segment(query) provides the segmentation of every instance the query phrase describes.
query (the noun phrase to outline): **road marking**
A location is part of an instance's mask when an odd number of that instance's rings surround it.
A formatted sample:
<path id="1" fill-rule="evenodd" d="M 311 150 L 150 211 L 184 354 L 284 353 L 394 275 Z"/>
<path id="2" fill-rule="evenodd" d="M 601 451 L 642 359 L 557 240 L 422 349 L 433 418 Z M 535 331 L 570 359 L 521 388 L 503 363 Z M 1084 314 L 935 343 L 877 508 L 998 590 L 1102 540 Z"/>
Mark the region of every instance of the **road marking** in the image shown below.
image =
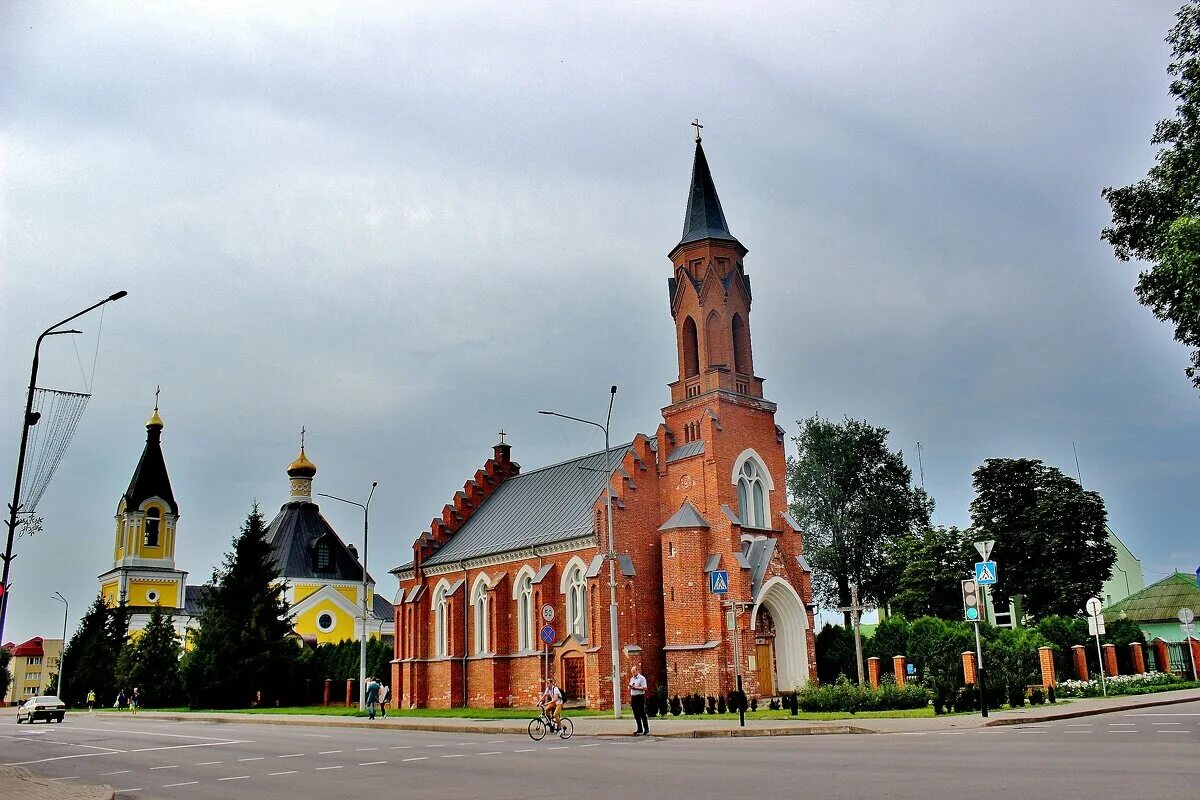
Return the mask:
<path id="1" fill-rule="evenodd" d="M 1176 726 L 1184 724 L 1180 722 L 1153 722 L 1152 725 L 1161 726 Z"/>
<path id="2" fill-rule="evenodd" d="M 1110 734 L 1135 734 L 1138 732 L 1135 730 L 1111 730 L 1107 732 Z"/>
<path id="3" fill-rule="evenodd" d="M 441 747 L 445 747 L 447 745 L 443 743 L 439 744 L 430 744 L 425 746 L 431 748 Z"/>
<path id="4" fill-rule="evenodd" d="M 288 758 L 301 757 L 306 754 L 286 754 L 278 756 L 280 758 Z"/>
<path id="5" fill-rule="evenodd" d="M 298 772 L 294 770 L 289 770 L 287 771 L 282 771 L 269 773 L 269 776 L 279 776 L 284 775 L 295 774 Z"/>
<path id="6" fill-rule="evenodd" d="M 402 759 L 402 761 L 407 762 L 423 760 L 427 760 L 428 757 L 423 756 L 419 757 L 415 757 Z"/>
<path id="7" fill-rule="evenodd" d="M 334 738 L 333 735 L 318 734 L 310 733 L 303 733 L 300 735 L 305 736 L 319 738 Z"/>
<path id="8" fill-rule="evenodd" d="M 223 777 L 216 779 L 219 781 L 228 781 L 246 779 L 250 777 L 247 775 L 240 776 Z"/>
<path id="9" fill-rule="evenodd" d="M 927 732 L 901 732 L 900 735 L 908 735 L 919 736 L 926 735 Z"/>
<path id="10" fill-rule="evenodd" d="M 526 752 L 536 752 L 537 748 L 529 748 L 525 749 L 521 749 L 515 750 L 513 752 L 521 753 Z"/>
<path id="11" fill-rule="evenodd" d="M 224 763 L 222 761 L 210 761 L 206 762 L 198 762 L 195 766 L 215 765 Z"/>
<path id="12" fill-rule="evenodd" d="M 601 745 L 597 743 L 595 744 L 585 744 L 579 745 L 580 748 L 584 748 L 597 747 Z"/>
<path id="13" fill-rule="evenodd" d="M 1158 730 L 1157 732 L 1161 734 L 1186 734 L 1189 732 L 1187 730 L 1179 729 L 1174 729 L 1170 730 Z"/>
<path id="14" fill-rule="evenodd" d="M 317 753 L 317 755 L 338 754 L 342 753 L 342 750 L 331 750 L 329 751 L 321 751 Z"/>
<path id="15" fill-rule="evenodd" d="M 144 790 L 140 787 L 130 788 L 115 789 L 113 794 L 128 793 L 142 791 Z"/>
<path id="16" fill-rule="evenodd" d="M 241 762 L 264 760 L 264 757 L 249 757 L 245 758 L 239 758 L 238 761 Z"/>
<path id="17" fill-rule="evenodd" d="M 374 761 L 370 762 L 364 762 L 359 764 L 360 767 L 364 766 L 368 766 L 386 764 L 386 761 Z"/>
<path id="18" fill-rule="evenodd" d="M 961 731 L 950 731 L 948 732 L 940 732 L 939 736 L 940 735 L 963 735 L 967 732 Z"/>
<path id="19" fill-rule="evenodd" d="M 139 731 L 122 728 L 119 731 L 124 734 L 187 739 L 215 741 L 225 741 L 220 737 L 163 733 L 158 731 Z M 113 728 L 91 729 L 71 726 L 69 730 L 76 731 L 99 732 L 109 734 L 113 734 Z"/>
<path id="20" fill-rule="evenodd" d="M 1094 732 L 1087 730 L 1068 730 L 1064 732 L 1067 734 L 1090 734 Z"/>
<path id="21" fill-rule="evenodd" d="M 54 781 L 64 781 L 76 779 L 81 776 L 68 776 L 67 777 L 63 777 L 51 778 L 47 780 Z"/>
<path id="22" fill-rule="evenodd" d="M 502 754 L 502 751 L 489 751 L 487 752 L 482 752 L 477 755 L 484 756 Z"/>
<path id="23" fill-rule="evenodd" d="M 389 749 L 412 749 L 413 745 L 402 745 L 400 746 L 393 746 Z"/>
<path id="24" fill-rule="evenodd" d="M 491 744 L 504 743 L 508 740 L 491 740 L 486 742 L 486 744 Z"/>
<path id="25" fill-rule="evenodd" d="M 163 786 L 162 788 L 170 788 L 189 785 L 193 785 L 199 783 L 199 781 L 187 781 L 183 782 L 168 784 Z"/>
<path id="26" fill-rule="evenodd" d="M 365 748 L 356 748 L 356 752 L 374 751 L 380 749 L 376 747 L 367 747 Z"/>
<path id="27" fill-rule="evenodd" d="M 156 770 L 171 769 L 178 768 L 178 765 L 165 765 L 163 766 L 149 767 L 150 770 Z"/>
<path id="28" fill-rule="evenodd" d="M 569 746 L 553 746 L 551 747 L 546 748 L 550 750 L 555 750 L 568 749 Z"/>
<path id="29" fill-rule="evenodd" d="M 464 743 L 458 743 L 454 746 L 466 747 L 467 746 L 472 746 L 476 743 L 471 742 L 468 742 Z"/>
<path id="30" fill-rule="evenodd" d="M 316 768 L 316 771 L 331 770 L 336 769 L 340 769 L 344 768 L 343 765 L 338 765 L 334 766 L 330 766 L 320 767 Z"/>
<path id="31" fill-rule="evenodd" d="M 130 772 L 133 770 L 127 769 L 121 770 L 111 772 L 101 773 L 101 776 L 108 776 L 112 775 L 125 774 Z"/>
<path id="32" fill-rule="evenodd" d="M 226 741 L 214 741 L 206 743 L 202 743 L 179 745 L 174 745 L 135 749 L 127 750 L 130 753 L 153 752 L 167 750 L 185 749 L 203 747 L 212 747 L 229 745 L 244 744 L 249 742 L 234 740 Z"/>
<path id="33" fill-rule="evenodd" d="M 1189 717 L 1200 716 L 1200 712 L 1157 712 L 1153 713 L 1133 713 L 1122 715 L 1125 716 L 1132 717 L 1155 716 L 1176 716 Z"/>
<path id="34" fill-rule="evenodd" d="M 1136 725 L 1136 723 L 1108 723 L 1110 727 L 1114 726 L 1123 727 L 1131 727 Z"/>
<path id="35" fill-rule="evenodd" d="M 441 757 L 446 758 L 457 758 L 464 757 L 464 754 L 448 754 Z"/>

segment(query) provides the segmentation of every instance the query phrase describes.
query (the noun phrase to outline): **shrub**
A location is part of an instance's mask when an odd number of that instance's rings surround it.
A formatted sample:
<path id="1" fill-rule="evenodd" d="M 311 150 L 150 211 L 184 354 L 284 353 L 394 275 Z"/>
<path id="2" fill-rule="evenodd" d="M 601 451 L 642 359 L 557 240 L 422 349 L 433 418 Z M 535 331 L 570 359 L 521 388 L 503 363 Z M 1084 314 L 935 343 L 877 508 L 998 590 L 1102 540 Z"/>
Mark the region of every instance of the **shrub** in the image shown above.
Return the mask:
<path id="1" fill-rule="evenodd" d="M 817 635 L 815 640 L 818 680 L 822 683 L 833 683 L 839 674 L 855 674 L 855 651 L 853 633 L 849 630 L 842 627 L 826 624 Z"/>
<path id="2" fill-rule="evenodd" d="M 1157 672 L 1151 672 L 1137 675 L 1114 676 L 1107 678 L 1107 695 L 1121 695 L 1138 694 L 1172 688 L 1179 684 L 1190 685 L 1180 676 Z M 1101 682 L 1099 678 L 1087 681 L 1068 680 L 1058 683 L 1057 692 L 1059 697 L 1097 697 L 1103 693 Z"/>
<path id="3" fill-rule="evenodd" d="M 1036 687 L 1030 691 L 1030 701 L 1031 705 L 1038 706 L 1045 703 L 1045 691 L 1040 687 Z"/>
<path id="4" fill-rule="evenodd" d="M 720 695 L 717 700 L 717 713 L 722 714 L 727 713 L 727 705 L 725 695 Z"/>
<path id="5" fill-rule="evenodd" d="M 1054 704 L 1056 703 L 1056 693 L 1055 688 L 1052 684 L 1048 689 L 1047 694 L 1047 699 L 1049 703 Z"/>
<path id="6" fill-rule="evenodd" d="M 670 699 L 670 713 L 674 716 L 679 716 L 682 712 L 682 702 L 677 694 Z"/>
<path id="7" fill-rule="evenodd" d="M 717 713 L 717 706 L 716 697 L 709 695 L 706 699 L 706 712 L 711 715 Z"/>
<path id="8" fill-rule="evenodd" d="M 758 698 L 756 697 L 750 700 L 750 711 L 758 711 Z"/>
<path id="9" fill-rule="evenodd" d="M 929 704 L 930 694 L 925 688 L 911 682 L 902 687 L 893 684 L 884 685 L 878 689 L 860 688 L 843 677 L 832 685 L 822 686 L 807 686 L 794 695 L 792 699 L 800 709 L 809 712 L 846 712 L 898 710 L 922 708 Z"/>
<path id="10" fill-rule="evenodd" d="M 768 705 L 768 709 L 774 711 L 780 709 L 780 704 L 778 698 L 771 698 Z"/>

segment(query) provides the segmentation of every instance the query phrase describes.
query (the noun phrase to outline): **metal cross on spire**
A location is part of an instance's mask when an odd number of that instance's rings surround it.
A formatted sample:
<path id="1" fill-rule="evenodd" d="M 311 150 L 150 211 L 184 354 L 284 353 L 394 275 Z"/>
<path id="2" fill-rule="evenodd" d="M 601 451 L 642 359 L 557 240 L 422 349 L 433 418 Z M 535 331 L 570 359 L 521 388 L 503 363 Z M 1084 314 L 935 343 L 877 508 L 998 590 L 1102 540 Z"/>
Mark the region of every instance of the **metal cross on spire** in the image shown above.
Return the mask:
<path id="1" fill-rule="evenodd" d="M 305 446 L 305 440 L 306 428 L 302 426 L 301 432 L 301 449 L 303 453 Z"/>
<path id="2" fill-rule="evenodd" d="M 696 136 L 695 141 L 699 144 L 701 141 L 701 135 L 700 130 L 704 127 L 699 121 L 697 117 L 691 124 L 696 130 Z"/>
<path id="3" fill-rule="evenodd" d="M 500 444 L 505 444 L 505 439 L 506 433 L 504 429 L 501 429 L 498 434 L 500 438 Z"/>
<path id="4" fill-rule="evenodd" d="M 158 410 L 159 402 L 160 386 L 156 386 L 155 397 L 155 402 L 154 409 L 157 413 Z"/>

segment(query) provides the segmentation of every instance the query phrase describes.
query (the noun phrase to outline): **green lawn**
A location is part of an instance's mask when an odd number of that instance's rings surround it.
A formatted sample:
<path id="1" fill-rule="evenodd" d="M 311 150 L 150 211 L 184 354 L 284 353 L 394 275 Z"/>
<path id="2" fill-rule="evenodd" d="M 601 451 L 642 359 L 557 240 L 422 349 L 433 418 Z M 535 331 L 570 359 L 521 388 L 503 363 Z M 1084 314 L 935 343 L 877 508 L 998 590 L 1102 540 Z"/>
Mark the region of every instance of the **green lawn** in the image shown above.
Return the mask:
<path id="1" fill-rule="evenodd" d="M 799 712 L 794 716 L 787 710 L 771 710 L 746 711 L 746 718 L 750 720 L 791 720 L 808 721 L 886 718 L 932 718 L 934 714 L 931 706 L 921 709 L 860 712 L 855 714 L 843 712 Z M 734 720 L 740 718 L 737 713 L 719 714 L 689 715 L 658 717 L 658 719 L 701 720 Z"/>
<path id="2" fill-rule="evenodd" d="M 414 709 L 394 709 L 388 708 L 388 717 L 423 718 L 508 719 L 530 719 L 537 714 L 533 709 L 508 708 L 490 709 L 486 708 Z M 148 711 L 179 713 L 223 713 L 365 717 L 367 713 L 355 707 L 347 708 L 343 706 L 304 706 L 299 707 L 220 709 L 193 709 L 182 707 L 174 708 L 144 709 Z M 566 717 L 601 716 L 606 712 L 581 709 L 570 709 L 565 712 Z M 108 713 L 129 713 L 110 708 L 96 710 Z"/>

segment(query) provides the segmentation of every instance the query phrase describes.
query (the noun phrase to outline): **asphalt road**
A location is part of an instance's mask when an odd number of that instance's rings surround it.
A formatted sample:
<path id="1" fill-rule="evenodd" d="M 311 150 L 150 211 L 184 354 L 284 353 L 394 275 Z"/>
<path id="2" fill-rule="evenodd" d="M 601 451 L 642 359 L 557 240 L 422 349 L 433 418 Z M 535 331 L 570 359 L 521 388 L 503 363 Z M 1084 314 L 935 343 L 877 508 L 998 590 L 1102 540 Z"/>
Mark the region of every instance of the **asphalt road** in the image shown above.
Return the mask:
<path id="1" fill-rule="evenodd" d="M 1200 702 L 1044 724 L 974 730 L 875 735 L 803 736 L 697 740 L 579 736 L 567 742 L 498 734 L 457 734 L 241 724 L 169 722 L 118 714 L 72 714 L 64 724 L 15 725 L 10 714 L 0 724 L 0 763 L 21 765 L 42 776 L 60 780 L 113 784 L 120 798 L 319 798 L 357 800 L 373 797 L 428 798 L 671 798 L 819 797 L 823 800 L 952 797 L 975 799 L 1051 798 L 1063 800 L 1134 796 L 1193 799 L 1200 777 Z"/>

